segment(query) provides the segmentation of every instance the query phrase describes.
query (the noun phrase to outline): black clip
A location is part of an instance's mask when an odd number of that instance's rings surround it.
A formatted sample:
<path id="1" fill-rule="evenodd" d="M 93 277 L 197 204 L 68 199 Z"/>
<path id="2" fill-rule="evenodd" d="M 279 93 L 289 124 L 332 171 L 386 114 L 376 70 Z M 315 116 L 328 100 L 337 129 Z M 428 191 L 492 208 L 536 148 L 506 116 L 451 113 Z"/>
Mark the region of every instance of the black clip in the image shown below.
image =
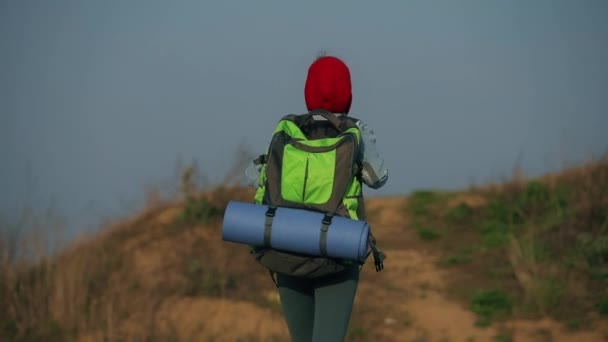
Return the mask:
<path id="1" fill-rule="evenodd" d="M 259 157 L 254 160 L 254 164 L 257 165 L 266 164 L 267 160 L 267 156 L 265 154 L 261 154 L 263 155 L 257 156 Z"/>
<path id="2" fill-rule="evenodd" d="M 323 219 L 322 222 L 322 229 L 320 229 L 324 232 L 327 232 L 332 221 L 333 215 L 327 214 L 326 214 Z"/>
<path id="3" fill-rule="evenodd" d="M 268 217 L 274 217 L 275 215 L 276 209 L 278 208 L 274 207 L 269 207 L 267 210 L 265 215 Z"/>

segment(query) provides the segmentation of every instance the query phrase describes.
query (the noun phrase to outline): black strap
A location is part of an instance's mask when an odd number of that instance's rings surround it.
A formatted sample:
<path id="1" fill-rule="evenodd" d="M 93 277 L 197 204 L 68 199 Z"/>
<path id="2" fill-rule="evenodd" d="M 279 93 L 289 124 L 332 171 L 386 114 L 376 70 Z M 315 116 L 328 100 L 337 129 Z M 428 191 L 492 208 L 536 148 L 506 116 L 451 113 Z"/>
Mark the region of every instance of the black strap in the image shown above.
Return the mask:
<path id="1" fill-rule="evenodd" d="M 269 206 L 266 212 L 265 224 L 264 237 L 264 246 L 270 248 L 272 224 L 275 214 L 276 210 L 276 206 Z"/>
<path id="2" fill-rule="evenodd" d="M 254 164 L 257 165 L 265 164 L 267 161 L 267 156 L 264 154 L 263 154 L 259 156 L 254 160 Z"/>
<path id="3" fill-rule="evenodd" d="M 371 252 L 372 253 L 376 272 L 381 272 L 384 268 L 384 263 L 383 263 L 386 257 L 386 255 L 381 251 L 377 248 L 376 242 L 376 238 L 375 238 L 370 230 L 369 234 L 370 240 L 369 238 L 369 242 L 371 249 L 370 253 L 367 254 L 367 258 Z"/>
<path id="4" fill-rule="evenodd" d="M 278 280 L 276 274 L 277 273 L 271 270 L 269 270 L 269 273 L 272 280 L 275 285 L 275 287 L 279 288 L 278 287 Z"/>
<path id="5" fill-rule="evenodd" d="M 320 237 L 320 252 L 321 256 L 326 257 L 327 257 L 327 234 L 329 227 L 331 224 L 333 216 L 334 215 L 329 213 L 324 216 L 322 223 Z"/>

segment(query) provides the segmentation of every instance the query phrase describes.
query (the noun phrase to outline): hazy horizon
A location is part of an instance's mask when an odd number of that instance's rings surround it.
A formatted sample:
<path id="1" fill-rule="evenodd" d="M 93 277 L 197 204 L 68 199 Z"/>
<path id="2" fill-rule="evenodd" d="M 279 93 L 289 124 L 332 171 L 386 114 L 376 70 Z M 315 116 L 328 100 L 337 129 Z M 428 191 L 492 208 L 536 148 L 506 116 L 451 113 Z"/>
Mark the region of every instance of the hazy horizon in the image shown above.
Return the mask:
<path id="1" fill-rule="evenodd" d="M 194 159 L 212 183 L 219 182 L 232 165 L 240 143 L 256 154 L 264 150 L 277 120 L 284 114 L 304 112 L 303 86 L 308 65 L 321 50 L 342 57 L 351 69 L 353 85 L 352 115 L 366 121 L 374 130 L 391 175 L 385 188 L 377 191 L 366 189 L 367 196 L 405 194 L 421 188 L 456 189 L 508 177 L 518 162 L 526 175 L 535 176 L 608 153 L 608 2 L 600 1 L 541 1 L 385 2 L 381 5 L 363 1 L 288 3 L 157 1 L 36 1 L 2 2 L 0 11 L 0 215 L 9 217 L 27 203 L 41 209 L 53 204 L 59 214 L 66 217 L 75 232 L 96 227 L 100 219 L 121 216 L 141 206 L 148 188 L 177 180 L 175 173 L 178 160 L 186 164 Z"/>

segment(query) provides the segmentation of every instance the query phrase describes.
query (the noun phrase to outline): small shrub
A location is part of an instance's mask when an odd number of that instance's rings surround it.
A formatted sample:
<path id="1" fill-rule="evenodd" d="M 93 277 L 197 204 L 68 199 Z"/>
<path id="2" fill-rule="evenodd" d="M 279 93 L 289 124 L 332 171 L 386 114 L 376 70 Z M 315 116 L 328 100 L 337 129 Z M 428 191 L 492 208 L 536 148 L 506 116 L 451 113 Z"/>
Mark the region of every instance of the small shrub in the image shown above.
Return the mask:
<path id="1" fill-rule="evenodd" d="M 491 325 L 492 323 L 492 319 L 488 317 L 478 317 L 478 318 L 475 322 L 475 326 L 483 328 L 483 327 L 487 327 Z"/>
<path id="2" fill-rule="evenodd" d="M 540 233 L 553 231 L 557 230 L 566 223 L 567 218 L 568 218 L 566 213 L 561 211 L 551 210 L 547 210 L 543 214 L 538 216 L 534 218 L 532 222 L 536 227 L 536 231 Z"/>
<path id="3" fill-rule="evenodd" d="M 532 237 L 528 238 L 520 238 L 522 245 L 522 249 L 523 255 L 528 261 L 536 264 L 548 260 L 553 254 L 552 247 L 547 242 L 540 239 Z"/>
<path id="4" fill-rule="evenodd" d="M 443 265 L 452 266 L 467 263 L 471 261 L 471 255 L 457 254 L 455 255 L 449 256 L 443 259 L 441 262 Z"/>
<path id="5" fill-rule="evenodd" d="M 608 316 L 608 296 L 604 296 L 599 302 L 597 305 L 597 309 L 600 315 L 603 316 Z"/>
<path id="6" fill-rule="evenodd" d="M 367 329 L 363 327 L 355 327 L 351 329 L 348 334 L 350 338 L 362 338 L 366 336 L 367 334 Z"/>
<path id="7" fill-rule="evenodd" d="M 492 290 L 483 290 L 476 293 L 471 297 L 470 306 L 471 310 L 478 315 L 479 319 L 477 325 L 484 326 L 491 324 L 492 319 L 499 315 L 506 315 L 511 313 L 513 304 L 509 296 L 501 290 L 494 289 Z"/>
<path id="8" fill-rule="evenodd" d="M 591 271 L 591 278 L 595 280 L 604 281 L 608 281 L 608 269 L 602 268 L 591 268 L 590 273 Z"/>
<path id="9" fill-rule="evenodd" d="M 560 279 L 552 278 L 542 278 L 535 281 L 533 285 L 531 294 L 535 301 L 537 310 L 544 314 L 550 310 L 558 307 L 565 292 L 565 285 Z"/>
<path id="10" fill-rule="evenodd" d="M 198 260 L 193 260 L 188 266 L 185 275 L 188 281 L 185 290 L 185 294 L 189 296 L 206 295 L 219 295 L 225 290 L 235 288 L 237 279 L 235 275 L 231 274 L 226 274 L 213 270 L 205 270 L 202 265 Z"/>
<path id="11" fill-rule="evenodd" d="M 439 197 L 435 192 L 423 190 L 421 190 L 413 193 L 409 198 L 407 207 L 410 214 L 415 217 L 424 217 L 430 215 L 430 206 L 434 204 L 438 201 Z"/>
<path id="12" fill-rule="evenodd" d="M 49 341 L 53 341 L 64 340 L 66 336 L 66 334 L 64 330 L 58 322 L 54 320 L 50 320 L 47 324 L 47 328 L 44 335 L 44 339 L 48 339 Z"/>
<path id="13" fill-rule="evenodd" d="M 465 203 L 463 202 L 457 206 L 449 210 L 446 216 L 447 220 L 452 223 L 461 223 L 465 222 L 470 219 L 473 213 L 473 209 Z"/>
<path id="14" fill-rule="evenodd" d="M 186 201 L 184 209 L 180 217 L 182 223 L 187 223 L 191 224 L 198 223 L 208 223 L 213 220 L 221 217 L 223 214 L 222 210 L 214 206 L 208 201 L 203 197 L 197 198 L 193 197 L 189 197 Z"/>
<path id="15" fill-rule="evenodd" d="M 486 247 L 491 248 L 496 248 L 501 247 L 507 244 L 511 235 L 511 231 L 509 225 L 503 222 L 499 221 L 492 221 L 486 221 L 481 224 L 480 229 L 482 236 L 482 242 Z"/>
<path id="16" fill-rule="evenodd" d="M 556 186 L 553 192 L 551 203 L 554 208 L 559 209 L 565 211 L 569 210 L 571 198 L 573 194 L 573 190 L 568 186 L 564 184 L 560 184 Z"/>
<path id="17" fill-rule="evenodd" d="M 504 333 L 500 333 L 495 336 L 494 337 L 494 341 L 501 342 L 510 342 L 513 340 L 512 335 L 513 334 L 506 332 L 502 332 Z"/>
<path id="18" fill-rule="evenodd" d="M 489 248 L 498 248 L 504 246 L 508 243 L 509 239 L 509 234 L 505 232 L 494 231 L 486 233 L 482 237 L 482 241 L 484 245 L 485 246 Z"/>
<path id="19" fill-rule="evenodd" d="M 493 221 L 498 222 L 506 224 L 518 224 L 523 222 L 523 218 L 517 206 L 511 203 L 506 199 L 502 197 L 497 197 L 489 201 L 483 209 L 484 215 L 488 221 Z"/>
<path id="20" fill-rule="evenodd" d="M 18 328 L 17 323 L 14 319 L 10 319 L 6 318 L 5 320 L 0 321 L 0 337 L 4 338 L 10 341 L 14 339 L 18 334 L 19 332 Z"/>
<path id="21" fill-rule="evenodd" d="M 583 323 L 581 319 L 571 319 L 567 321 L 565 325 L 567 330 L 572 331 L 580 330 L 582 326 Z"/>
<path id="22" fill-rule="evenodd" d="M 606 231 L 606 227 L 608 224 L 608 207 L 601 203 L 597 203 L 590 208 L 589 218 L 590 224 L 602 227 L 604 227 L 603 230 Z"/>
<path id="23" fill-rule="evenodd" d="M 490 279 L 493 279 L 505 281 L 508 279 L 512 279 L 514 272 L 512 265 L 505 263 L 501 264 L 495 264 L 486 268 L 486 269 L 482 271 L 482 274 Z"/>
<path id="24" fill-rule="evenodd" d="M 440 263 L 443 265 L 448 266 L 452 266 L 466 263 L 471 262 L 472 258 L 473 249 L 469 247 L 470 248 L 463 248 L 457 253 L 446 257 L 442 259 Z"/>
<path id="25" fill-rule="evenodd" d="M 506 232 L 510 231 L 510 226 L 507 224 L 503 222 L 491 220 L 489 220 L 481 223 L 479 227 L 480 232 L 483 234 L 495 232 Z"/>
<path id="26" fill-rule="evenodd" d="M 527 184 L 524 190 L 520 195 L 519 204 L 522 208 L 533 209 L 544 209 L 549 205 L 551 197 L 549 188 L 545 184 L 538 181 L 532 181 Z"/>
<path id="27" fill-rule="evenodd" d="M 579 253 L 587 262 L 591 266 L 600 266 L 608 264 L 608 235 L 594 236 L 591 234 L 583 233 L 578 235 L 577 242 L 577 249 Z"/>
<path id="28" fill-rule="evenodd" d="M 422 240 L 429 241 L 437 240 L 440 236 L 440 234 L 436 229 L 430 228 L 418 228 L 418 235 Z"/>
<path id="29" fill-rule="evenodd" d="M 236 287 L 236 276 L 232 274 L 223 274 L 216 271 L 207 272 L 205 277 L 201 285 L 203 290 L 203 294 L 210 295 L 217 295 L 221 294 L 225 290 L 232 289 Z"/>
<path id="30" fill-rule="evenodd" d="M 530 244 L 530 248 L 532 248 L 531 254 L 534 259 L 537 263 L 546 261 L 553 256 L 553 250 L 551 246 L 548 242 L 538 239 L 534 239 Z"/>

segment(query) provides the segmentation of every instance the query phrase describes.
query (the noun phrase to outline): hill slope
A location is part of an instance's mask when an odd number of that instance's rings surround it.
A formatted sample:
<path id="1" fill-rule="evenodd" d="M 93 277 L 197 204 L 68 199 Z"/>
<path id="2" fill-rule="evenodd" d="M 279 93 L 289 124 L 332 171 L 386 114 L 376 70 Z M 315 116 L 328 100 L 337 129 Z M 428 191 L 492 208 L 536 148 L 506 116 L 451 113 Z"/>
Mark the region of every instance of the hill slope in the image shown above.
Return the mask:
<path id="1" fill-rule="evenodd" d="M 352 341 L 602 341 L 608 335 L 608 163 L 601 161 L 529 182 L 518 178 L 508 183 L 455 193 L 419 191 L 406 198 L 372 198 L 367 203 L 370 224 L 388 257 L 384 272 L 376 273 L 371 265 L 364 266 L 348 339 Z M 267 273 L 252 260 L 243 246 L 220 241 L 221 216 L 228 199 L 250 200 L 252 190 L 236 188 L 221 188 L 174 203 L 159 203 L 131 219 L 107 228 L 97 237 L 77 243 L 57 255 L 38 262 L 2 263 L 1 267 L 0 318 L 0 339 L 8 341 L 51 340 L 107 341 L 288 341 L 288 336 L 274 287 Z"/>

